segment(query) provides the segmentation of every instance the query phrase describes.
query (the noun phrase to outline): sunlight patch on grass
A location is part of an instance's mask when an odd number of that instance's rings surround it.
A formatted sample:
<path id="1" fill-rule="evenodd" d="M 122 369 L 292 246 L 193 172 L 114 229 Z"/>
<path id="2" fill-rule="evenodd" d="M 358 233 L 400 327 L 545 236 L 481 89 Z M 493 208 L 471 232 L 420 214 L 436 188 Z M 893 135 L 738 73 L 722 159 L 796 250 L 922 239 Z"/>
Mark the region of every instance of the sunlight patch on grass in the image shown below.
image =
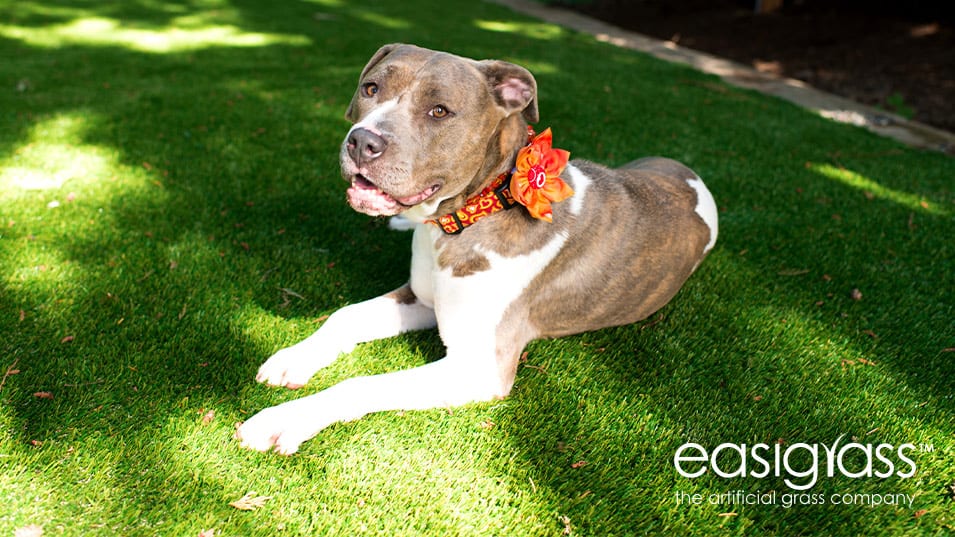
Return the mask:
<path id="1" fill-rule="evenodd" d="M 353 14 L 356 18 L 375 25 L 390 29 L 407 29 L 411 28 L 412 24 L 405 20 L 387 16 L 372 12 L 361 10 L 355 10 Z"/>
<path id="2" fill-rule="evenodd" d="M 158 29 L 129 28 L 119 20 L 103 17 L 85 17 L 73 20 L 67 23 L 35 28 L 12 25 L 0 25 L 0 36 L 21 41 L 32 46 L 47 48 L 56 48 L 72 45 L 103 46 L 117 46 L 148 53 L 167 53 L 217 47 L 256 47 L 278 44 L 298 46 L 308 46 L 311 40 L 303 36 L 253 32 L 246 32 L 233 25 L 214 25 L 192 28 L 181 28 L 173 25 Z"/>
<path id="3" fill-rule="evenodd" d="M 31 129 L 26 142 L 13 151 L 11 156 L 0 160 L 0 200 L 4 200 L 10 192 L 11 188 L 23 190 L 41 190 L 58 189 L 68 181 L 75 179 L 94 181 L 109 173 L 112 164 L 100 147 L 83 144 L 83 135 L 93 116 L 81 110 L 55 115 L 39 122 Z"/>
<path id="4" fill-rule="evenodd" d="M 552 63 L 519 58 L 508 57 L 506 60 L 524 67 L 531 71 L 536 76 L 556 74 L 561 70 L 556 65 Z"/>
<path id="5" fill-rule="evenodd" d="M 341 0 L 302 0 L 309 3 L 312 3 L 322 5 L 328 7 L 344 7 L 345 3 Z"/>
<path id="6" fill-rule="evenodd" d="M 900 191 L 886 187 L 873 180 L 853 171 L 843 168 L 839 168 L 828 164 L 818 163 L 809 164 L 809 169 L 823 176 L 837 181 L 860 190 L 872 196 L 894 202 L 913 210 L 938 215 L 947 216 L 951 214 L 941 207 L 917 195 Z"/>
<path id="7" fill-rule="evenodd" d="M 553 40 L 562 36 L 565 32 L 561 27 L 549 24 L 504 21 L 476 20 L 474 23 L 476 27 L 487 31 L 499 33 L 510 33 L 541 40 Z"/>
<path id="8" fill-rule="evenodd" d="M 255 344 L 257 348 L 268 349 L 272 352 L 277 351 L 280 345 L 291 345 L 296 338 L 301 339 L 308 335 L 307 330 L 300 335 L 288 320 L 280 316 L 270 312 L 255 304 L 248 304 L 243 306 L 233 322 L 233 330 Z M 263 361 L 267 357 L 263 356 Z"/>

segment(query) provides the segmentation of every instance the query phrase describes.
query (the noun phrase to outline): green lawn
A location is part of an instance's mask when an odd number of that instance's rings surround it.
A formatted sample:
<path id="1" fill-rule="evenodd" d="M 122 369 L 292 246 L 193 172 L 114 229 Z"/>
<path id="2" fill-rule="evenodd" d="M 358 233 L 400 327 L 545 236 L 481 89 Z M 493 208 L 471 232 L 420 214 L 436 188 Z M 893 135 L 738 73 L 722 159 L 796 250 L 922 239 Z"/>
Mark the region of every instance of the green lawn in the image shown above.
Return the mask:
<path id="1" fill-rule="evenodd" d="M 955 270 L 955 158 L 914 150 L 761 95 L 728 87 L 712 77 L 626 51 L 482 2 L 298 0 L 50 1 L 0 0 L 0 375 L 0 535 L 36 524 L 47 535 L 279 535 L 946 535 L 955 532 Z M 432 331 L 361 346 L 297 392 L 262 387 L 252 377 L 269 354 L 306 336 L 333 310 L 395 288 L 406 280 L 410 237 L 347 208 L 337 162 L 338 146 L 349 124 L 342 118 L 361 68 L 380 44 L 404 40 L 473 57 L 507 59 L 531 68 L 539 81 L 542 122 L 574 156 L 614 164 L 657 153 L 682 160 L 702 175 L 722 208 L 718 246 L 673 302 L 644 324 L 532 344 L 510 399 L 456 409 L 380 414 L 323 431 L 292 458 L 240 450 L 232 437 L 235 424 L 267 406 L 322 389 L 350 376 L 407 368 L 442 356 L 440 340 Z M 822 505 L 782 506 L 786 476 L 685 479 L 674 469 L 673 456 L 682 444 L 831 444 L 912 444 L 913 478 L 821 476 L 809 492 L 826 500 Z M 778 494 L 775 506 L 709 503 L 708 496 L 737 490 Z M 912 505 L 832 505 L 843 495 L 911 495 Z M 271 498 L 250 512 L 229 505 L 250 492 Z M 857 448 L 847 460 L 854 471 L 864 466 Z M 680 494 L 701 494 L 700 506 L 677 500 Z"/>

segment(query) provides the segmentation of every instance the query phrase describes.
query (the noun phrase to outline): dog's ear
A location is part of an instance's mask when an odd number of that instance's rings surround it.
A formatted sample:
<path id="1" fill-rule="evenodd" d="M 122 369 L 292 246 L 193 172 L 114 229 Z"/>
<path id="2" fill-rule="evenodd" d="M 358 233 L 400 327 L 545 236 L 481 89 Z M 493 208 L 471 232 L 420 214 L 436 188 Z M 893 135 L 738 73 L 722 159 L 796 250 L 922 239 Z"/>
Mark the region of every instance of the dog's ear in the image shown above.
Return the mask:
<path id="1" fill-rule="evenodd" d="M 359 81 L 363 79 L 367 73 L 398 47 L 403 46 L 399 42 L 385 45 L 378 49 L 365 66 L 360 74 Z M 359 97 L 357 90 L 345 113 L 345 118 L 353 123 L 358 120 L 356 108 L 356 102 Z"/>
<path id="2" fill-rule="evenodd" d="M 532 74 L 526 69 L 517 65 L 506 62 L 494 60 L 486 60 L 479 63 L 480 68 L 487 78 L 490 89 L 498 105 L 505 109 L 508 114 L 521 112 L 525 120 L 532 124 L 540 120 L 537 103 L 537 84 Z"/>

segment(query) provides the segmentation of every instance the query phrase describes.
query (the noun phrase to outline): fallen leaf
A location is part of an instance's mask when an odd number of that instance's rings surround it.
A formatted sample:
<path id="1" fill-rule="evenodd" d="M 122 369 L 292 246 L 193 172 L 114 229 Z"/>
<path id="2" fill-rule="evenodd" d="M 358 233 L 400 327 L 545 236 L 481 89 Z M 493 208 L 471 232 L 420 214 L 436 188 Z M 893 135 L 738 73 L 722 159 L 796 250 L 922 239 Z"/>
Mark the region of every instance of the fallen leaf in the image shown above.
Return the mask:
<path id="1" fill-rule="evenodd" d="M 488 419 L 480 423 L 480 427 L 485 430 L 489 430 L 493 428 L 495 424 L 492 420 Z"/>
<path id="2" fill-rule="evenodd" d="M 198 537 L 215 537 L 217 533 L 217 530 L 213 529 L 207 529 L 209 530 L 204 530 L 200 531 Z"/>
<path id="3" fill-rule="evenodd" d="M 19 312 L 19 320 L 20 322 L 24 321 L 26 317 L 26 313 L 24 310 L 20 309 Z"/>
<path id="4" fill-rule="evenodd" d="M 230 503 L 229 505 L 239 510 L 249 511 L 257 509 L 263 506 L 266 502 L 272 498 L 271 496 L 257 496 L 255 492 L 249 492 L 240 499 Z"/>
<path id="5" fill-rule="evenodd" d="M 863 333 L 867 335 L 873 339 L 879 339 L 879 336 L 876 334 L 871 330 L 864 330 Z"/>
<path id="6" fill-rule="evenodd" d="M 928 509 L 923 509 L 915 511 L 914 516 L 915 518 L 919 518 L 923 516 L 928 513 Z"/>
<path id="7" fill-rule="evenodd" d="M 75 338 L 75 336 L 71 335 L 70 336 L 66 336 L 61 339 L 61 343 L 67 343 L 72 342 Z"/>
<path id="8" fill-rule="evenodd" d="M 43 442 L 38 440 L 33 439 L 29 442 L 32 446 L 37 447 L 39 447 L 43 445 Z"/>
<path id="9" fill-rule="evenodd" d="M 44 391 L 41 391 L 33 393 L 33 396 L 40 399 L 53 399 L 54 397 L 52 393 L 50 392 Z"/>
<path id="10" fill-rule="evenodd" d="M 565 515 L 559 516 L 559 520 L 563 526 L 562 535 L 572 535 L 573 529 L 569 517 Z"/>
<path id="11" fill-rule="evenodd" d="M 850 297 L 852 300 L 857 301 L 861 300 L 863 296 L 861 292 L 858 288 L 854 288 L 850 293 Z"/>
<path id="12" fill-rule="evenodd" d="M 858 357 L 857 362 L 868 366 L 874 366 L 877 364 L 874 362 L 863 358 L 859 358 Z"/>
<path id="13" fill-rule="evenodd" d="M 13 363 L 9 366 L 3 376 L 0 380 L 0 389 L 1 391 L 8 377 L 16 374 L 20 373 L 20 369 L 15 369 L 20 359 L 15 359 Z"/>
<path id="14" fill-rule="evenodd" d="M 15 529 L 14 537 L 42 537 L 43 533 L 42 527 L 34 524 Z"/>
<path id="15" fill-rule="evenodd" d="M 204 424 L 208 424 L 214 420 L 215 416 L 215 412 L 214 410 L 210 410 L 206 412 L 205 413 L 202 418 L 202 423 Z"/>
<path id="16" fill-rule="evenodd" d="M 589 464 L 586 460 L 581 460 L 571 464 L 571 468 L 576 469 L 582 468 L 583 467 Z"/>

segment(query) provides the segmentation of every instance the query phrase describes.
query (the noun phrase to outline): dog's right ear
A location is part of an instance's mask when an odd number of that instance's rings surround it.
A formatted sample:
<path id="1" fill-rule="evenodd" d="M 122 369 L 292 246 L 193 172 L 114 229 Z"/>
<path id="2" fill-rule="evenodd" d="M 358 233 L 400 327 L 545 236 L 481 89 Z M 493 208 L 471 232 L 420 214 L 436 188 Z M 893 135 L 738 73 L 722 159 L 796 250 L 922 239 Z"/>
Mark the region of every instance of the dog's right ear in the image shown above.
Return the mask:
<path id="1" fill-rule="evenodd" d="M 393 51 L 403 45 L 399 43 L 393 43 L 385 45 L 378 49 L 362 70 L 359 80 L 364 79 L 365 75 Z M 353 123 L 358 120 L 356 108 L 356 103 L 359 97 L 357 90 L 345 113 L 345 118 Z"/>
<path id="2" fill-rule="evenodd" d="M 518 65 L 502 61 L 492 60 L 478 62 L 487 79 L 491 90 L 498 105 L 505 109 L 509 113 L 521 112 L 525 120 L 530 123 L 535 123 L 539 121 L 539 115 L 537 103 L 537 86 L 535 78 L 528 70 Z"/>

